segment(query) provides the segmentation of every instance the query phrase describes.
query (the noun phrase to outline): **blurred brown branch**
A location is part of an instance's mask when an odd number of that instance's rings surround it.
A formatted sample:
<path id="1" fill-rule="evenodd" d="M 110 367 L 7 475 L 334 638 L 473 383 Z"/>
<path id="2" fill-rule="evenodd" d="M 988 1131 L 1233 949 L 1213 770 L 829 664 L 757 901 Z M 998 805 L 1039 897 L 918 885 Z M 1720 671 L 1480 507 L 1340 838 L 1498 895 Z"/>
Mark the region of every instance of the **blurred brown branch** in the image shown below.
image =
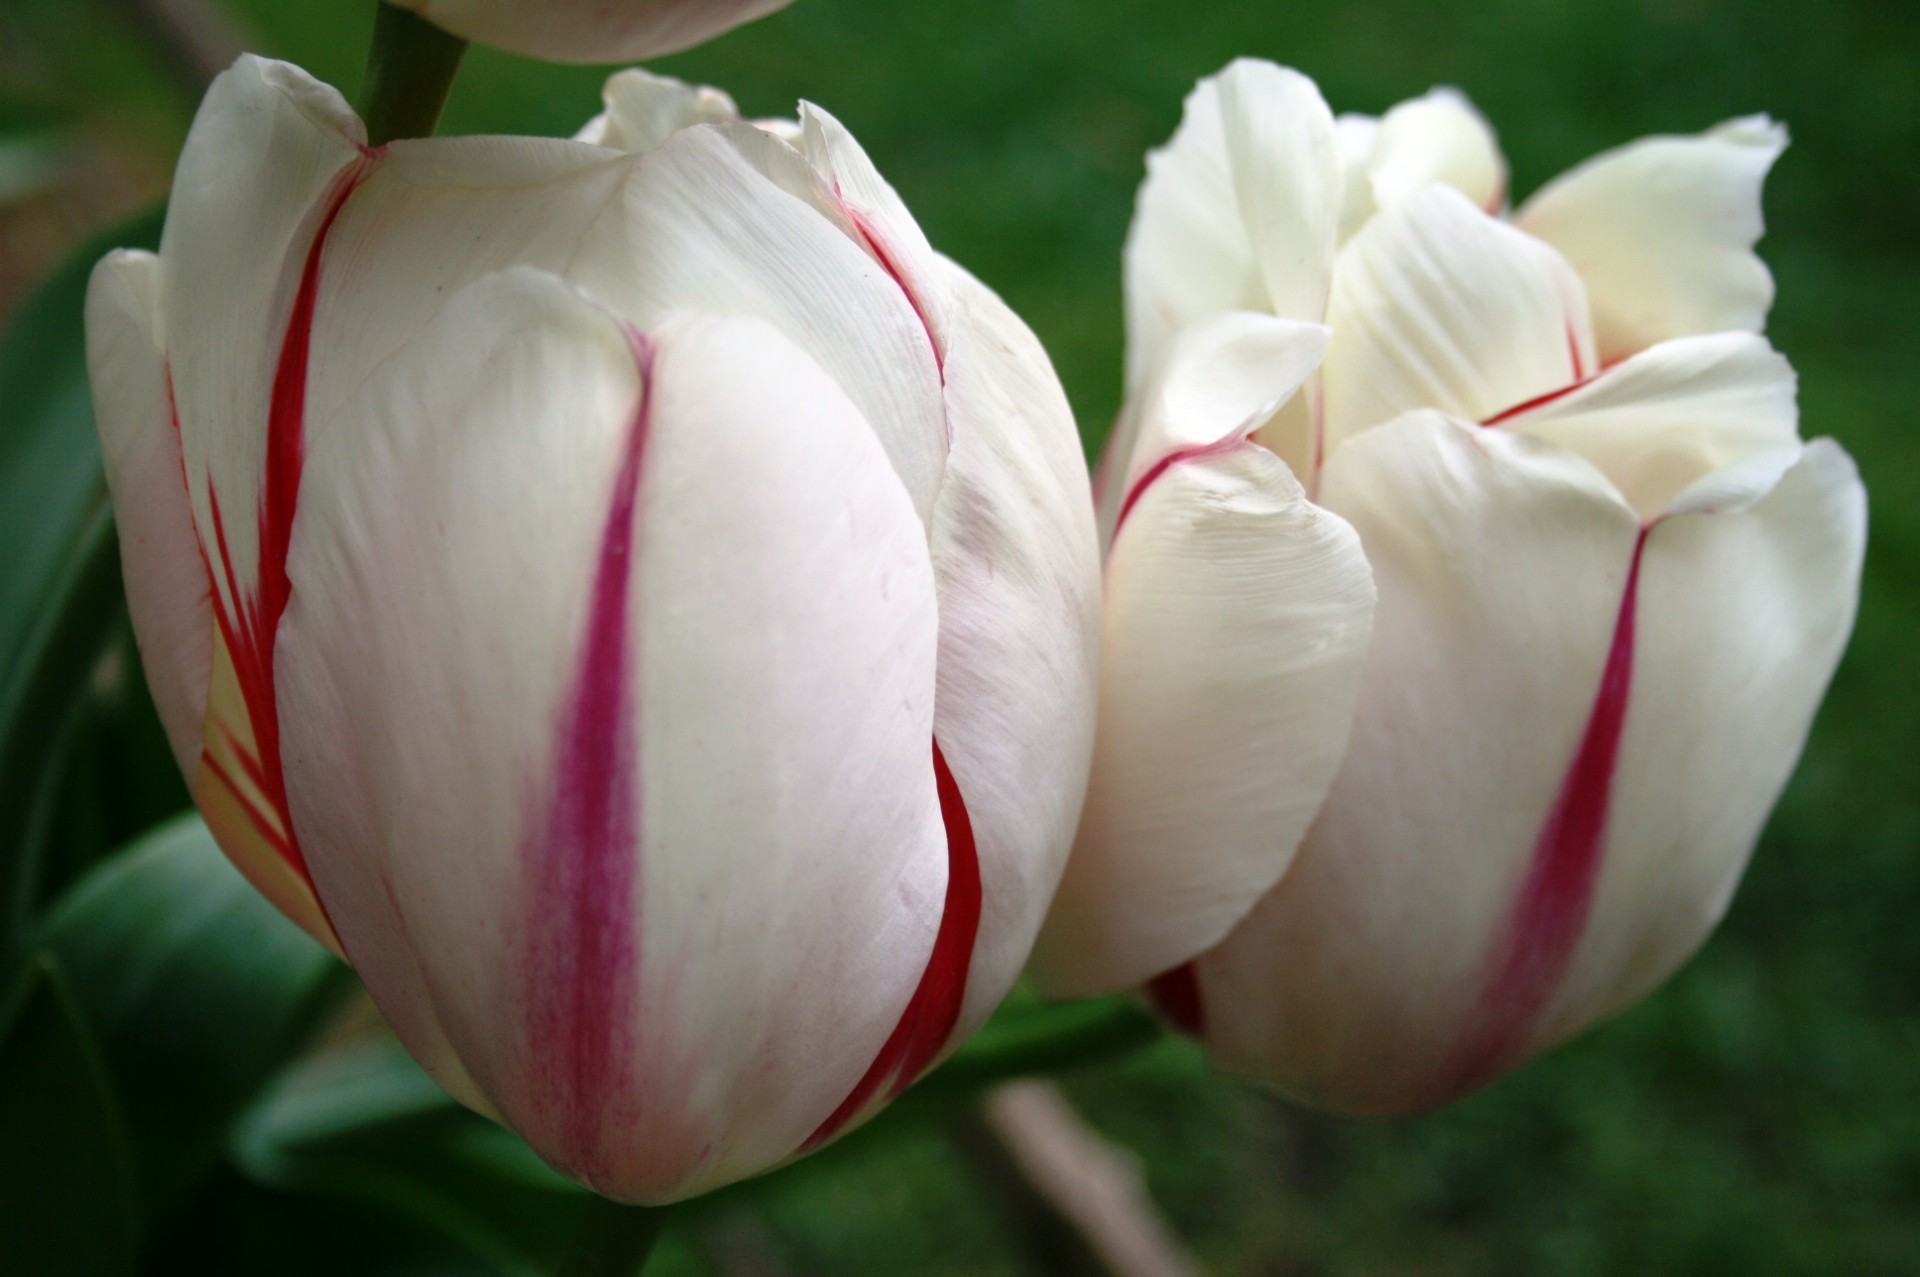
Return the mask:
<path id="1" fill-rule="evenodd" d="M 976 1123 L 962 1127 L 958 1140 L 967 1155 L 986 1171 L 1036 1256 L 1051 1274 L 1109 1274 L 1113 1277 L 1193 1277 L 1199 1271 L 1148 1195 L 1138 1158 L 1089 1127 L 1054 1083 L 1022 1080 L 1004 1085 L 987 1095 Z"/>

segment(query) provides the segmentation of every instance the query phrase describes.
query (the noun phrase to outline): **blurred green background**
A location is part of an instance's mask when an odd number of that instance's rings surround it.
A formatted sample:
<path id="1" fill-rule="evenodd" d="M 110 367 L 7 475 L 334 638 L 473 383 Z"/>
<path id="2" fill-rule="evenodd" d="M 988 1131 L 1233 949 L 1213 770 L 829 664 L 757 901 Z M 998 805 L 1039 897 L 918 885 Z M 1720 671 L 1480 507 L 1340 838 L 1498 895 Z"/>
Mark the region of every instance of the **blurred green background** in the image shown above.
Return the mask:
<path id="1" fill-rule="evenodd" d="M 657 68 L 728 88 L 750 114 L 787 114 L 800 96 L 828 105 L 861 139 L 938 245 L 1002 292 L 1051 350 L 1092 448 L 1117 408 L 1121 349 L 1118 256 L 1145 150 L 1166 140 L 1191 83 L 1241 53 L 1269 57 L 1313 74 L 1336 109 L 1376 112 L 1437 82 L 1460 85 L 1497 125 L 1520 196 L 1586 155 L 1651 131 L 1686 132 L 1754 110 L 1785 119 L 1795 140 L 1768 185 L 1766 254 L 1780 285 L 1770 335 L 1799 368 L 1805 433 L 1836 435 L 1859 460 L 1873 499 L 1872 532 L 1860 625 L 1807 752 L 1725 924 L 1698 959 L 1644 1005 L 1477 1097 L 1433 1116 L 1393 1123 L 1334 1121 L 1210 1075 L 1196 1050 L 1173 1040 L 1065 1079 L 1068 1092 L 1100 1131 L 1139 1154 L 1152 1197 L 1206 1271 L 1228 1274 L 1916 1274 L 1920 1260 L 1920 777 L 1916 775 L 1920 546 L 1920 4 L 1778 0 L 1517 0 L 1473 6 L 1374 0 L 1320 6 L 1127 0 L 799 0 L 792 9 Z M 240 47 L 290 58 L 352 93 L 371 24 L 372 0 L 0 0 L 0 317 L 89 236 L 158 200 L 205 77 Z M 274 1108 L 252 1104 L 224 1147 L 193 1152 L 210 1170 L 170 1196 L 149 1191 L 135 1242 L 155 1272 L 293 1272 L 289 1244 L 332 1272 L 520 1272 L 568 1228 L 580 1203 L 475 1124 L 402 1095 L 393 1125 L 332 1160 L 287 1170 Z M 654 1272 L 1024 1274 L 1068 1262 L 1000 1190 L 971 1118 L 932 1106 L 895 1115 L 811 1163 L 681 1217 Z M 27 907 L 52 898 L 93 856 L 185 800 L 152 763 L 160 746 L 121 638 L 119 660 L 94 671 L 88 721 L 63 725 L 47 867 Z M 455 88 L 444 132 L 570 132 L 595 111 L 602 70 L 555 68 L 476 49 Z M 67 1103 L 23 1098 L 31 1079 L 0 1067 L 0 1108 Z M 12 485 L 0 529 L 31 525 L 33 496 Z M 0 1200 L 24 1201 L 40 1172 L 0 1170 Z M 0 465 L 5 459 L 18 402 L 0 401 Z M 334 977 L 288 976 L 306 998 Z"/>

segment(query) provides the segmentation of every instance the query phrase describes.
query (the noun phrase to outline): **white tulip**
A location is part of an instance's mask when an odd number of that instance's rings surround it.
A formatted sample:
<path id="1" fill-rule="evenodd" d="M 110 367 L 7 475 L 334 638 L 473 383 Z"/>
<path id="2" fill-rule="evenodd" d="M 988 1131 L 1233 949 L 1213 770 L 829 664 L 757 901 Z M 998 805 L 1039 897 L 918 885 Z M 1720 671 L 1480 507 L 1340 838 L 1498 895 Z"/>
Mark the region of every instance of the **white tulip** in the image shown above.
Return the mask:
<path id="1" fill-rule="evenodd" d="M 451 1093 L 510 1124 L 566 1173 L 623 1200 L 676 1199 L 768 1168 L 860 1122 L 983 1022 L 1020 972 L 1071 842 L 1091 749 L 1098 617 L 1096 543 L 1077 436 L 1059 383 L 1031 333 L 989 290 L 936 252 L 852 138 L 825 112 L 804 108 L 795 147 L 730 116 L 724 96 L 633 73 L 615 77 L 592 141 L 502 137 L 404 141 L 373 150 L 340 96 L 291 66 L 246 57 L 213 85 L 181 159 L 160 254 L 115 252 L 96 269 L 87 316 L 96 404 L 141 652 L 176 757 L 223 849 L 276 904 L 351 962 L 407 1046 Z"/>
<path id="2" fill-rule="evenodd" d="M 1488 126 L 1459 93 L 1441 89 L 1374 120 L 1333 116 L 1305 76 L 1245 60 L 1198 86 L 1172 144 L 1152 156 L 1126 251 L 1130 397 L 1103 465 L 1107 662 L 1090 796 L 1074 855 L 1037 955 L 1042 983 L 1067 994 L 1145 983 L 1231 1067 L 1333 1108 L 1380 1113 L 1420 1109 L 1455 1097 L 1644 996 L 1698 947 L 1722 913 L 1795 761 L 1853 623 L 1864 546 L 1865 495 L 1851 461 L 1831 440 L 1800 441 L 1792 370 L 1760 334 L 1772 282 L 1755 254 L 1761 182 L 1785 135 L 1764 119 L 1739 120 L 1694 138 L 1652 138 L 1587 163 L 1506 216 L 1506 167 Z"/>

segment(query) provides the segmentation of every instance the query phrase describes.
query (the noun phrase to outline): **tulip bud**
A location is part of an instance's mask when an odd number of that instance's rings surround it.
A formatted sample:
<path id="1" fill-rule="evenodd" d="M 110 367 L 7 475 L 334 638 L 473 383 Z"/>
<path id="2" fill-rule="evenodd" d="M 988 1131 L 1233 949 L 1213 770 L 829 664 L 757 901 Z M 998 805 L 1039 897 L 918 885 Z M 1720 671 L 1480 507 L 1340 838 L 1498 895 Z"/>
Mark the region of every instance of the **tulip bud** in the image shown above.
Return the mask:
<path id="1" fill-rule="evenodd" d="M 789 0 L 562 0 L 386 0 L 428 20 L 459 37 L 529 57 L 570 63 L 607 63 L 650 59 L 686 49 L 787 6 Z"/>
<path id="2" fill-rule="evenodd" d="M 246 57 L 213 85 L 182 155 L 160 254 L 113 253 L 95 271 L 88 312 L 91 373 L 136 632 L 163 723 L 200 807 L 229 857 L 283 910 L 348 959 L 413 1055 L 457 1098 L 508 1123 L 567 1174 L 622 1200 L 676 1199 L 765 1169 L 857 1125 L 984 1021 L 1020 971 L 1071 842 L 1091 746 L 1097 616 L 1095 539 L 1077 439 L 1063 394 L 1037 341 L 989 290 L 936 252 L 851 137 L 826 113 L 804 107 L 794 146 L 736 120 L 724 96 L 629 72 L 614 79 L 592 141 L 500 137 L 407 141 L 372 150 L 339 95 L 290 66 Z"/>
<path id="3" fill-rule="evenodd" d="M 1171 145 L 1152 156 L 1126 249 L 1130 395 L 1102 468 L 1107 657 L 1090 795 L 1070 866 L 1036 956 L 1043 985 L 1070 994 L 1147 982 L 1166 1012 L 1201 1036 L 1226 1066 L 1340 1111 L 1402 1113 L 1451 1100 L 1646 995 L 1699 946 L 1724 909 L 1798 753 L 1851 630 L 1862 564 L 1866 497 L 1851 461 L 1831 440 L 1800 441 L 1792 370 L 1760 334 L 1772 284 L 1757 256 L 1760 184 L 1785 135 L 1765 119 L 1738 120 L 1693 138 L 1653 138 L 1589 161 L 1506 216 L 1506 167 L 1487 125 L 1459 94 L 1443 89 L 1373 119 L 1332 116 L 1310 80 L 1269 64 L 1241 61 L 1197 88 Z"/>

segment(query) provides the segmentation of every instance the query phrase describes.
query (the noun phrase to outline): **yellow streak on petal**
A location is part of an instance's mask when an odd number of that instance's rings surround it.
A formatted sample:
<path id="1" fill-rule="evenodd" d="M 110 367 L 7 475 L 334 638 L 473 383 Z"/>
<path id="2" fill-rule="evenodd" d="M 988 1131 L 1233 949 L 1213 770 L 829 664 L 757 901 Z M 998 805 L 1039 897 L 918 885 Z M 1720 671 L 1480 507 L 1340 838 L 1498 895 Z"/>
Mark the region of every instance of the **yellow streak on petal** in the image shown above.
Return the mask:
<path id="1" fill-rule="evenodd" d="M 258 744 L 228 648 L 216 628 L 213 671 L 209 689 L 201 759 L 192 783 L 193 797 L 218 845 L 247 880 L 283 913 L 344 961 L 344 950 L 311 888 L 279 848 L 292 842 L 281 811 L 249 774 L 250 760 L 259 758 Z"/>

